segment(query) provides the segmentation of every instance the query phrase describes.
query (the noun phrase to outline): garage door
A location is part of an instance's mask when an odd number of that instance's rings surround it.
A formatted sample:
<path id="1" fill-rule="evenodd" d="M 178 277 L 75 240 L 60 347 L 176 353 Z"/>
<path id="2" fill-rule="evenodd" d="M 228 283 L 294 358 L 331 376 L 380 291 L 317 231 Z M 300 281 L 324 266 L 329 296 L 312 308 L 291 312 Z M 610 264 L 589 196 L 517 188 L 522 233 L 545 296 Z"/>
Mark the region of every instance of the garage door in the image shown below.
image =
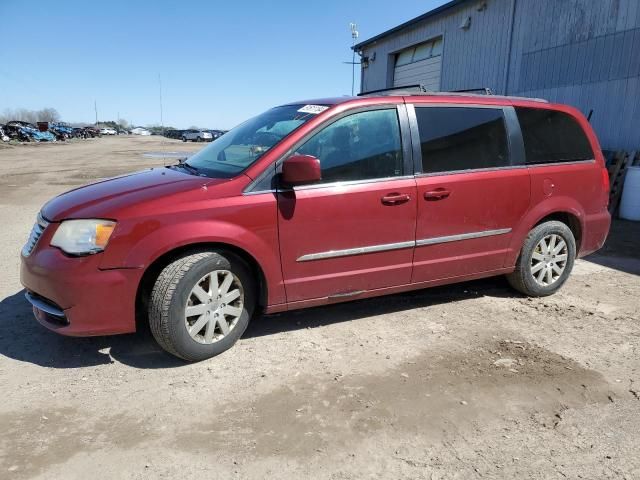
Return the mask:
<path id="1" fill-rule="evenodd" d="M 414 46 L 402 51 L 396 55 L 393 86 L 396 87 L 418 84 L 423 84 L 428 90 L 439 91 L 440 89 L 442 50 L 442 37 Z"/>

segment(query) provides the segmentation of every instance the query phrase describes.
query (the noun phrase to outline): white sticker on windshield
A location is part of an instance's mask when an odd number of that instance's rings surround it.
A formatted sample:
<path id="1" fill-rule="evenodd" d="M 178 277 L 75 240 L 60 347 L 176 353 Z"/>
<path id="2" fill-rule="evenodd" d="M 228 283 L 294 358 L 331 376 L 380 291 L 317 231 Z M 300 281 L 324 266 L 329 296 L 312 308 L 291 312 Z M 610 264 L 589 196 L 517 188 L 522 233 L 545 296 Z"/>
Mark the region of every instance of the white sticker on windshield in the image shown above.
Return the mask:
<path id="1" fill-rule="evenodd" d="M 305 106 L 298 110 L 298 112 L 304 113 L 308 113 L 316 115 L 321 113 L 329 108 L 330 107 L 319 105 L 305 105 Z"/>

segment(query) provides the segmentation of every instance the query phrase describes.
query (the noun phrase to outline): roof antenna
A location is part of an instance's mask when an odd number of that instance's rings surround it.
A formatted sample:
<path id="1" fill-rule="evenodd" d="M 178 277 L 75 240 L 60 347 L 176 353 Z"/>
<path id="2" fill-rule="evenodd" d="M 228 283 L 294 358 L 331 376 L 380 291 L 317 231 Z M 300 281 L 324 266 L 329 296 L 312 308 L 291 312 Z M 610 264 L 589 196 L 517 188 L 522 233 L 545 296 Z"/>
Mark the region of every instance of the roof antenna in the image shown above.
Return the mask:
<path id="1" fill-rule="evenodd" d="M 166 160 L 167 158 L 165 150 L 165 136 L 163 120 L 163 116 L 162 93 L 162 87 L 161 76 L 158 72 L 159 92 L 159 98 L 160 116 L 161 132 L 162 136 L 161 143 L 161 149 L 163 152 L 163 165 L 166 166 Z"/>
<path id="2" fill-rule="evenodd" d="M 355 83 L 355 64 L 356 66 L 355 57 L 355 48 L 356 41 L 359 37 L 359 33 L 357 29 L 357 25 L 354 23 L 350 23 L 349 26 L 350 26 L 353 43 L 352 46 L 352 79 L 351 96 L 354 97 Z"/>

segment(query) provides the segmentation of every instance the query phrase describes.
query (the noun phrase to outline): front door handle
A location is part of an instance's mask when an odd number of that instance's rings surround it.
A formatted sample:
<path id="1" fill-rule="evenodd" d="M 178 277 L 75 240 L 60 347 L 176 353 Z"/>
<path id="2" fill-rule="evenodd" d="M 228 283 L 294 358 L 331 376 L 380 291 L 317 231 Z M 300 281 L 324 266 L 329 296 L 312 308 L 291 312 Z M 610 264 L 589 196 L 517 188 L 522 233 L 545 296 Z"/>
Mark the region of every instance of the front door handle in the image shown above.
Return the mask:
<path id="1" fill-rule="evenodd" d="M 424 195 L 425 200 L 430 201 L 442 200 L 450 196 L 451 192 L 450 190 L 443 188 L 437 188 L 437 189 L 425 192 Z"/>
<path id="2" fill-rule="evenodd" d="M 390 193 L 390 194 L 383 196 L 381 200 L 384 205 L 394 206 L 408 202 L 411 198 L 409 194 L 399 193 Z"/>

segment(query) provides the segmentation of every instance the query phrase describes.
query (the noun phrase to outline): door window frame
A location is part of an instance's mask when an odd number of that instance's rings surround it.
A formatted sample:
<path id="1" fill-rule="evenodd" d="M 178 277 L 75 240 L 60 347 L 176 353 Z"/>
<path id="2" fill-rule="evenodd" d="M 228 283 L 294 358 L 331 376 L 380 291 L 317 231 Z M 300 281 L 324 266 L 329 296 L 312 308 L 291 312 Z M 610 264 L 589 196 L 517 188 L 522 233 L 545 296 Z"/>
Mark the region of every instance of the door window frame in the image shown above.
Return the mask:
<path id="1" fill-rule="evenodd" d="M 407 107 L 404 103 L 384 104 L 358 107 L 346 110 L 328 119 L 316 127 L 301 139 L 290 147 L 287 151 L 272 163 L 245 189 L 244 194 L 254 194 L 282 192 L 353 185 L 414 178 L 414 168 L 415 162 L 413 156 L 409 116 L 407 111 Z M 334 123 L 346 117 L 360 113 L 378 110 L 395 110 L 397 114 L 403 160 L 404 175 L 397 176 L 345 181 L 341 181 L 295 186 L 291 187 L 282 185 L 279 180 L 284 160 L 290 156 L 313 137 Z"/>
<path id="2" fill-rule="evenodd" d="M 409 121 L 409 125 L 412 143 L 412 151 L 414 162 L 415 178 L 425 177 L 440 176 L 488 171 L 527 168 L 522 134 L 514 106 L 504 105 L 470 104 L 434 103 L 417 103 L 406 104 Z M 476 108 L 502 110 L 507 142 L 507 150 L 510 161 L 510 165 L 497 167 L 475 168 L 437 172 L 424 172 L 423 169 L 421 144 L 416 113 L 416 108 Z"/>

